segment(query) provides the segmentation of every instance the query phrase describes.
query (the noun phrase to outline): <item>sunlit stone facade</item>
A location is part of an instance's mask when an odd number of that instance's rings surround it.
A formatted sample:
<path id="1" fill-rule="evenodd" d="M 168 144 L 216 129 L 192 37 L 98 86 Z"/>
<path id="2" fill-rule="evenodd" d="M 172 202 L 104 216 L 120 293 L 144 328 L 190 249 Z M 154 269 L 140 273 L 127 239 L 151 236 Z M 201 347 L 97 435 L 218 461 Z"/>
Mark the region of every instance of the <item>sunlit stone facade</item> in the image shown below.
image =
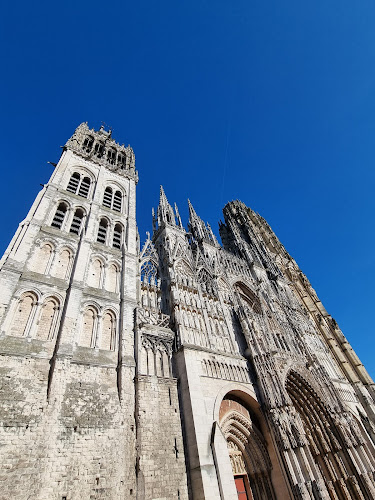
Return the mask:
<path id="1" fill-rule="evenodd" d="M 136 185 L 138 180 L 133 149 L 117 144 L 103 127 L 97 132 L 82 123 L 68 141 L 48 183 L 42 189 L 0 262 L 0 420 L 0 499 L 76 500 L 91 499 L 185 500 L 306 499 L 375 499 L 375 425 L 374 384 L 333 318 L 326 311 L 309 282 L 263 218 L 237 200 L 226 205 L 220 229 L 221 247 L 210 227 L 203 222 L 189 202 L 190 219 L 186 230 L 175 205 L 173 209 L 161 187 L 159 205 L 153 216 L 153 232 L 140 249 L 136 223 Z"/>

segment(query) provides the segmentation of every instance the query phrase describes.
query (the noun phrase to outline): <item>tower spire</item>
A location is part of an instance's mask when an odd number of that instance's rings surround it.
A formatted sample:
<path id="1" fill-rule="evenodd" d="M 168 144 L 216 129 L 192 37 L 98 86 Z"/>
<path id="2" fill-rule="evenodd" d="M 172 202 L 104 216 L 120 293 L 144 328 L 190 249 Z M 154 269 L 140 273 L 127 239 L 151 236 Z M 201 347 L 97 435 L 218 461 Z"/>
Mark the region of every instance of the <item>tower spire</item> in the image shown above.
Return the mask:
<path id="1" fill-rule="evenodd" d="M 174 226 L 176 225 L 175 219 L 175 215 L 173 209 L 169 203 L 165 193 L 162 184 L 160 187 L 160 194 L 159 205 L 157 211 L 158 225 L 159 227 L 164 224 L 168 224 Z"/>
<path id="2" fill-rule="evenodd" d="M 189 216 L 189 229 L 195 238 L 199 241 L 203 241 L 214 245 L 218 245 L 217 241 L 215 237 L 209 224 L 206 225 L 202 219 L 198 216 L 192 204 L 188 198 Z"/>

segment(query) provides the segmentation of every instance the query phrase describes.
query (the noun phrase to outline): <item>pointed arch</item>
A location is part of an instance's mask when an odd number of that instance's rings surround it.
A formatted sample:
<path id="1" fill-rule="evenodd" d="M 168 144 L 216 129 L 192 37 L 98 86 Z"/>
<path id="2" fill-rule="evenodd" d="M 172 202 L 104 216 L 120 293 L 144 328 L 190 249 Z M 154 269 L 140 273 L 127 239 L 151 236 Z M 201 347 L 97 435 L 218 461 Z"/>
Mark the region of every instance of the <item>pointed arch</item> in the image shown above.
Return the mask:
<path id="1" fill-rule="evenodd" d="M 227 394 L 221 402 L 219 416 L 219 424 L 227 443 L 227 447 L 235 483 L 241 481 L 246 489 L 249 498 L 256 500 L 272 500 L 276 498 L 271 478 L 271 472 L 272 466 L 267 448 L 267 444 L 262 432 L 258 418 L 252 410 L 248 407 L 244 401 L 231 394 Z"/>

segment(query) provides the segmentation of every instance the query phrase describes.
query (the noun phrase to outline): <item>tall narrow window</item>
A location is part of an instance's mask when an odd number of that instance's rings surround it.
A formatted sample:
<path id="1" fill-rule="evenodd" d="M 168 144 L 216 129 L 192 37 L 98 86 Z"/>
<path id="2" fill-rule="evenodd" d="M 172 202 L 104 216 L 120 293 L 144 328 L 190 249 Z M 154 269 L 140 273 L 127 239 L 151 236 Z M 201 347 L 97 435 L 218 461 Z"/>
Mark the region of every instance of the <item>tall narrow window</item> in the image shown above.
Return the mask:
<path id="1" fill-rule="evenodd" d="M 113 247 L 116 248 L 120 249 L 121 248 L 122 232 L 122 227 L 120 224 L 116 224 L 114 228 L 113 239 Z"/>
<path id="2" fill-rule="evenodd" d="M 113 198 L 113 210 L 120 212 L 121 212 L 122 204 L 122 194 L 120 191 L 116 191 Z"/>
<path id="3" fill-rule="evenodd" d="M 121 154 L 118 154 L 117 159 L 117 161 L 118 167 L 119 165 L 121 169 L 125 169 L 126 167 L 126 156 Z"/>
<path id="4" fill-rule="evenodd" d="M 107 271 L 106 276 L 106 281 L 105 286 L 106 290 L 110 291 L 111 292 L 117 292 L 118 286 L 118 276 L 119 274 L 117 266 L 114 264 L 110 264 Z"/>
<path id="5" fill-rule="evenodd" d="M 84 177 L 79 187 L 78 195 L 82 197 L 86 198 L 88 197 L 91 181 L 89 177 Z"/>
<path id="6" fill-rule="evenodd" d="M 84 313 L 82 329 L 80 337 L 80 345 L 85 347 L 89 347 L 93 346 L 95 342 L 94 337 L 95 328 L 96 324 L 97 314 L 96 310 L 92 307 L 88 307 Z"/>
<path id="7" fill-rule="evenodd" d="M 67 189 L 67 191 L 71 192 L 75 194 L 77 192 L 80 181 L 80 174 L 76 172 L 74 172 L 71 177 L 68 184 Z"/>
<path id="8" fill-rule="evenodd" d="M 106 350 L 114 350 L 115 341 L 116 327 L 116 318 L 112 312 L 107 312 L 103 315 L 102 326 L 102 335 L 100 348 Z"/>
<path id="9" fill-rule="evenodd" d="M 22 336 L 26 335 L 30 327 L 30 323 L 37 304 L 37 298 L 34 294 L 30 292 L 25 292 L 20 298 L 13 319 L 10 331 L 10 334 L 14 336 Z"/>
<path id="10" fill-rule="evenodd" d="M 95 155 L 100 158 L 102 157 L 104 150 L 104 146 L 101 142 L 97 142 L 95 145 L 94 150 Z"/>
<path id="11" fill-rule="evenodd" d="M 51 225 L 56 228 L 61 229 L 66 213 L 68 208 L 66 203 L 61 202 L 58 206 L 54 217 Z"/>
<path id="12" fill-rule="evenodd" d="M 101 278 L 102 274 L 103 266 L 100 260 L 99 259 L 95 259 L 91 264 L 90 266 L 88 278 L 88 285 L 95 288 L 99 288 L 101 283 Z"/>
<path id="13" fill-rule="evenodd" d="M 36 338 L 43 341 L 52 339 L 54 336 L 54 332 L 56 325 L 57 316 L 59 308 L 59 304 L 57 300 L 58 299 L 50 298 L 43 305 L 41 311 L 36 334 Z"/>
<path id="14" fill-rule="evenodd" d="M 107 232 L 108 226 L 108 222 L 106 219 L 102 218 L 100 221 L 99 226 L 97 238 L 97 241 L 104 244 L 106 243 Z"/>
<path id="15" fill-rule="evenodd" d="M 94 140 L 92 136 L 87 136 L 84 140 L 83 144 L 82 146 L 84 151 L 88 153 L 89 152 L 90 152 L 93 146 L 93 144 Z"/>
<path id="16" fill-rule="evenodd" d="M 110 164 L 114 165 L 116 160 L 116 151 L 112 149 L 108 149 L 107 155 L 107 159 Z"/>
<path id="17" fill-rule="evenodd" d="M 45 273 L 50 262 L 53 250 L 52 246 L 47 243 L 42 246 L 42 247 L 37 249 L 32 260 L 31 269 L 36 272 L 41 274 Z"/>
<path id="18" fill-rule="evenodd" d="M 78 235 L 80 231 L 84 214 L 83 210 L 78 208 L 75 212 L 73 216 L 73 218 L 70 229 L 70 232 Z"/>
<path id="19" fill-rule="evenodd" d="M 103 205 L 109 208 L 111 208 L 112 204 L 112 200 L 113 192 L 111 187 L 107 187 L 105 190 L 103 200 Z"/>
<path id="20" fill-rule="evenodd" d="M 68 278 L 69 274 L 71 257 L 71 252 L 66 248 L 61 250 L 54 264 L 53 275 L 58 278 L 63 279 L 64 279 Z"/>

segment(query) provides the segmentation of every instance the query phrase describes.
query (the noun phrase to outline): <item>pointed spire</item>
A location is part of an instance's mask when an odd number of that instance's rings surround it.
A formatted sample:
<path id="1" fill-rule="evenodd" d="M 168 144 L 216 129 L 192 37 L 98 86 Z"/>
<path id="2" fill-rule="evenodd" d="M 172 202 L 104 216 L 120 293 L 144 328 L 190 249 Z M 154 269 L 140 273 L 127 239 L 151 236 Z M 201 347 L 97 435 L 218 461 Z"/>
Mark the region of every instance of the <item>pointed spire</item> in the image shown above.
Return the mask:
<path id="1" fill-rule="evenodd" d="M 206 225 L 202 219 L 198 216 L 194 208 L 189 199 L 188 198 L 189 216 L 189 230 L 198 241 L 204 241 L 213 245 L 218 246 L 218 242 L 209 224 Z"/>
<path id="2" fill-rule="evenodd" d="M 158 226 L 161 227 L 162 224 L 176 225 L 175 220 L 175 216 L 172 208 L 168 201 L 162 186 L 160 186 L 160 198 L 159 205 L 157 211 Z"/>
<path id="3" fill-rule="evenodd" d="M 178 225 L 182 228 L 183 228 L 182 222 L 179 212 L 178 208 L 176 203 L 174 203 L 175 211 L 176 216 L 178 221 Z"/>
<path id="4" fill-rule="evenodd" d="M 205 225 L 203 221 L 197 214 L 194 208 L 189 199 L 188 198 L 189 216 L 189 228 L 194 237 L 198 240 L 201 240 L 205 239 L 206 233 L 206 229 Z"/>

